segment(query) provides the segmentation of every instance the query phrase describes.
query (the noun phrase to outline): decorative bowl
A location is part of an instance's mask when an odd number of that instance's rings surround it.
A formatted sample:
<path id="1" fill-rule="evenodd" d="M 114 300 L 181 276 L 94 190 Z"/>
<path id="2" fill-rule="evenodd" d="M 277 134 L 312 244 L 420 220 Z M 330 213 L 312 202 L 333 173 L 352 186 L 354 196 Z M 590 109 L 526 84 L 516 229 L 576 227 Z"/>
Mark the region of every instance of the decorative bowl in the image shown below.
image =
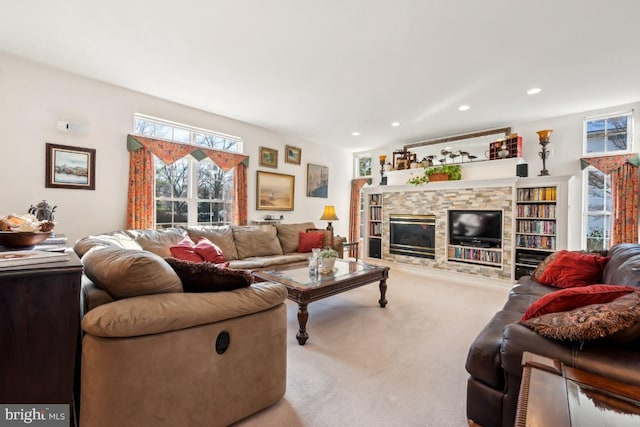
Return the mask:
<path id="1" fill-rule="evenodd" d="M 16 248 L 33 246 L 46 240 L 51 234 L 51 232 L 22 232 L 4 231 L 0 233 L 0 245 L 10 248 Z"/>

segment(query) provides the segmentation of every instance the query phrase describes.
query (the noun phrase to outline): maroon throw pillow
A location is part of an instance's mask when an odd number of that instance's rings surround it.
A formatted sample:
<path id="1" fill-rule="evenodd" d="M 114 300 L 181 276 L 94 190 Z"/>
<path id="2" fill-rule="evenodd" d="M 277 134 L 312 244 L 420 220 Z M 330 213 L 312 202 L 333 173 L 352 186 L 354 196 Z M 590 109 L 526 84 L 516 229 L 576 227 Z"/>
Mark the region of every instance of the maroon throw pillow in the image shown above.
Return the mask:
<path id="1" fill-rule="evenodd" d="M 204 261 L 199 263 L 182 260 L 175 258 L 169 257 L 164 260 L 171 266 L 182 282 L 184 292 L 207 292 L 228 291 L 249 286 L 254 280 L 252 274 L 245 270 L 238 270 L 229 268 L 224 264 L 216 264 Z"/>
<path id="2" fill-rule="evenodd" d="M 186 260 L 194 262 L 202 262 L 203 260 L 202 256 L 201 256 L 195 252 L 195 246 L 193 242 L 190 238 L 186 237 L 176 245 L 169 247 L 170 251 L 173 257 L 183 260 Z"/>
<path id="3" fill-rule="evenodd" d="M 565 288 L 591 285 L 597 282 L 600 278 L 606 264 L 610 258 L 592 254 L 563 250 L 558 253 L 555 260 L 550 263 L 538 279 L 539 283 L 560 288 Z"/>
<path id="4" fill-rule="evenodd" d="M 310 232 L 299 232 L 299 237 L 298 252 L 301 253 L 311 252 L 313 248 L 323 248 L 323 241 L 325 233 L 324 231 L 312 231 Z"/>
<path id="5" fill-rule="evenodd" d="M 602 304 L 607 303 L 638 289 L 630 286 L 623 286 L 598 284 L 589 286 L 568 288 L 553 292 L 543 296 L 533 303 L 529 307 L 521 319 L 523 321 L 549 313 L 553 313 L 567 311 L 592 304 Z"/>
<path id="6" fill-rule="evenodd" d="M 223 253 L 221 249 L 215 244 L 205 237 L 200 236 L 195 247 L 195 251 L 197 255 L 201 256 L 204 261 L 211 262 L 218 264 L 225 262 L 225 258 Z"/>

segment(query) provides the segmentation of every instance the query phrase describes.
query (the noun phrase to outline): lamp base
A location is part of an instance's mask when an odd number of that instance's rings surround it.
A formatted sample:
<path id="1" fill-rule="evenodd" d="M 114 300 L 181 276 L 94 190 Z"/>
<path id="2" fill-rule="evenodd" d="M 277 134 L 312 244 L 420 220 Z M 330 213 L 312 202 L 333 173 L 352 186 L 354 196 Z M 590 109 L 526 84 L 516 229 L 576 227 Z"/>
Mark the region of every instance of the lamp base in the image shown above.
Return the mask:
<path id="1" fill-rule="evenodd" d="M 549 171 L 545 169 L 544 169 L 542 170 L 541 170 L 539 175 L 537 176 L 549 176 Z"/>

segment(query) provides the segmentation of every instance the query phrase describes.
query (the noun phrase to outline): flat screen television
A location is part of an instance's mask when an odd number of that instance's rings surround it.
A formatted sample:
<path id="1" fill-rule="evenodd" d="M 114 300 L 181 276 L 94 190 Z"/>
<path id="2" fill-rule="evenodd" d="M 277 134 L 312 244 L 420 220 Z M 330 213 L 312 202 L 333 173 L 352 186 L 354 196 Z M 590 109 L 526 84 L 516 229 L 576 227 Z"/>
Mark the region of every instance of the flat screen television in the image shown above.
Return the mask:
<path id="1" fill-rule="evenodd" d="M 449 243 L 453 245 L 457 245 L 490 248 L 497 248 L 501 247 L 502 233 L 502 211 L 498 210 L 448 210 Z"/>

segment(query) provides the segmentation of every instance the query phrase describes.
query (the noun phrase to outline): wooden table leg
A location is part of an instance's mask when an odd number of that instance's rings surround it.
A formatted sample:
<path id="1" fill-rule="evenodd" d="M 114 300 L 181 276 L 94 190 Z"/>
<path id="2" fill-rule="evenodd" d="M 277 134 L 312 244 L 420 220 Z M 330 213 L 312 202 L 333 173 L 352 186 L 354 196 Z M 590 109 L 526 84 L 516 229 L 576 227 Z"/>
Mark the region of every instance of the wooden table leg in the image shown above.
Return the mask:
<path id="1" fill-rule="evenodd" d="M 306 330 L 306 325 L 308 318 L 308 312 L 306 303 L 299 303 L 298 317 L 299 325 L 299 330 L 296 337 L 300 345 L 304 345 L 306 342 L 309 336 Z"/>
<path id="2" fill-rule="evenodd" d="M 380 291 L 380 297 L 379 301 L 378 301 L 381 307 L 385 307 L 387 303 L 387 301 L 385 297 L 387 288 L 386 279 L 387 278 L 385 278 L 380 281 L 379 287 Z"/>

